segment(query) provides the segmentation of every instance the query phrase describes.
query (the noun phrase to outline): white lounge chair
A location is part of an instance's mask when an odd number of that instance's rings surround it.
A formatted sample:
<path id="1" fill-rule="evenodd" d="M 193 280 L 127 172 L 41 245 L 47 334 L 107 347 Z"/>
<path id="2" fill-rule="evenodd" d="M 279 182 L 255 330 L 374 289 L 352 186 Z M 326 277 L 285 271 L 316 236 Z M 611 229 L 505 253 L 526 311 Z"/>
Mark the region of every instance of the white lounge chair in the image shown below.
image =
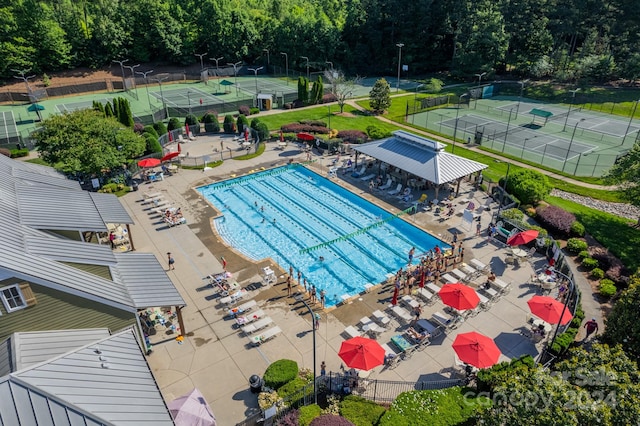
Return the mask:
<path id="1" fill-rule="evenodd" d="M 360 180 L 365 181 L 367 181 L 373 179 L 376 175 L 374 172 L 373 174 L 369 174 L 363 177 L 360 177 Z"/>
<path id="2" fill-rule="evenodd" d="M 410 322 L 412 320 L 412 316 L 411 313 L 404 308 L 401 307 L 397 305 L 390 308 L 390 312 L 399 320 L 406 323 Z"/>
<path id="3" fill-rule="evenodd" d="M 196 138 L 190 130 L 188 133 L 188 139 L 195 142 Z"/>
<path id="4" fill-rule="evenodd" d="M 385 191 L 387 190 L 392 186 L 393 182 L 392 178 L 388 178 L 387 182 L 383 185 L 382 185 L 377 189 L 381 191 Z"/>
<path id="5" fill-rule="evenodd" d="M 359 337 L 361 334 L 356 328 L 352 326 L 349 326 L 345 328 L 344 333 L 350 338 Z"/>
<path id="6" fill-rule="evenodd" d="M 389 317 L 379 310 L 377 310 L 372 313 L 373 318 L 378 322 L 378 323 L 384 327 L 386 327 L 389 325 L 390 321 Z"/>
<path id="7" fill-rule="evenodd" d="M 363 165 L 360 170 L 361 171 L 355 172 L 352 175 L 352 177 L 359 177 L 363 175 L 365 173 L 366 169 L 366 165 Z"/>
<path id="8" fill-rule="evenodd" d="M 413 309 L 421 305 L 417 302 L 414 298 L 409 295 L 406 295 L 401 298 L 401 300 L 402 302 L 407 305 L 411 308 Z"/>
<path id="9" fill-rule="evenodd" d="M 258 335 L 254 335 L 247 337 L 252 345 L 258 346 L 274 338 L 283 331 L 277 326 L 276 326 L 269 329 Z"/>
<path id="10" fill-rule="evenodd" d="M 438 294 L 441 288 L 436 284 L 433 282 L 429 282 L 427 283 L 426 284 L 426 288 L 430 291 L 435 294 Z"/>
<path id="11" fill-rule="evenodd" d="M 271 317 L 265 317 L 258 320 L 243 327 L 242 326 L 242 330 L 245 335 L 249 335 L 270 325 L 274 322 Z"/>
<path id="12" fill-rule="evenodd" d="M 457 283 L 459 280 L 455 277 L 447 273 L 448 274 L 443 274 L 440 279 L 446 283 Z"/>
<path id="13" fill-rule="evenodd" d="M 245 289 L 241 289 L 233 293 L 228 296 L 220 298 L 220 303 L 225 305 L 229 305 L 235 303 L 248 295 L 248 291 Z"/>
<path id="14" fill-rule="evenodd" d="M 415 293 L 425 301 L 426 303 L 430 304 L 434 302 L 435 301 L 434 294 L 432 293 L 428 290 L 424 288 L 418 288 Z"/>
<path id="15" fill-rule="evenodd" d="M 256 311 L 249 315 L 245 315 L 237 316 L 236 318 L 236 322 L 239 326 L 243 326 L 251 323 L 260 319 L 264 317 L 265 313 L 262 309 L 260 309 Z"/>
<path id="16" fill-rule="evenodd" d="M 455 268 L 451 270 L 450 273 L 454 276 L 460 281 L 465 281 L 467 277 L 467 274 L 457 268 Z"/>
<path id="17" fill-rule="evenodd" d="M 177 139 L 177 141 L 181 143 L 185 143 L 188 142 L 183 136 L 182 134 L 178 134 Z"/>
<path id="18" fill-rule="evenodd" d="M 480 272 L 488 272 L 489 269 L 487 265 L 474 258 L 475 259 L 470 260 L 470 262 L 469 263 Z"/>
<path id="19" fill-rule="evenodd" d="M 396 189 L 388 191 L 387 195 L 395 195 L 401 192 L 402 190 L 402 185 L 401 183 L 397 185 Z"/>
<path id="20" fill-rule="evenodd" d="M 338 168 L 337 167 L 333 167 L 329 169 L 328 173 L 328 177 L 331 178 L 337 177 L 337 172 Z"/>
<path id="21" fill-rule="evenodd" d="M 250 301 L 246 302 L 245 303 L 234 308 L 229 309 L 229 314 L 234 317 L 241 314 L 246 314 L 244 313 L 248 312 L 258 305 L 257 304 L 254 299 Z"/>

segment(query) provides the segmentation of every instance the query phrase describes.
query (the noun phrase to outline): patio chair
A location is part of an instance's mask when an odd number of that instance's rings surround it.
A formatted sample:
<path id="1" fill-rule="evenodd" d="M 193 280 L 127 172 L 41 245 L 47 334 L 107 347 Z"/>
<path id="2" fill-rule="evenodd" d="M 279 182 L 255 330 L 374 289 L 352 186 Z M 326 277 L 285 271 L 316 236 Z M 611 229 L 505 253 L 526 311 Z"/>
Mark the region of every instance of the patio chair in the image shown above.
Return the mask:
<path id="1" fill-rule="evenodd" d="M 404 308 L 401 307 L 397 305 L 396 306 L 392 306 L 390 307 L 390 311 L 400 322 L 404 323 L 408 323 L 412 320 L 412 316 L 411 313 Z"/>
<path id="2" fill-rule="evenodd" d="M 387 181 L 384 185 L 381 185 L 378 189 L 378 190 L 383 191 L 385 191 L 389 189 L 393 183 L 393 182 L 392 178 L 389 177 Z"/>
<path id="3" fill-rule="evenodd" d="M 220 298 L 219 302 L 224 305 L 230 305 L 235 303 L 242 299 L 248 295 L 248 291 L 245 289 L 241 289 L 233 293 L 228 296 Z"/>
<path id="4" fill-rule="evenodd" d="M 377 175 L 374 173 L 361 177 L 358 178 L 363 181 L 367 181 L 372 179 Z"/>
<path id="5" fill-rule="evenodd" d="M 418 198 L 416 202 L 417 202 L 418 206 L 423 206 L 426 204 L 428 196 L 426 195 L 428 194 L 423 193 L 420 198 Z"/>
<path id="6" fill-rule="evenodd" d="M 185 139 L 182 134 L 178 134 L 177 137 L 177 141 L 181 143 L 185 143 L 189 141 Z"/>
<path id="7" fill-rule="evenodd" d="M 189 140 L 194 141 L 196 140 L 196 138 L 191 131 L 189 131 L 187 136 Z"/>
<path id="8" fill-rule="evenodd" d="M 418 288 L 415 292 L 415 294 L 421 298 L 429 305 L 433 304 L 435 302 L 436 298 L 435 298 L 433 293 L 432 293 L 428 290 L 424 288 Z"/>
<path id="9" fill-rule="evenodd" d="M 258 346 L 274 338 L 278 335 L 282 333 L 282 330 L 277 326 L 267 330 L 259 335 L 255 335 L 249 336 L 249 340 L 252 345 Z"/>
<path id="10" fill-rule="evenodd" d="M 236 317 L 237 315 L 244 314 L 252 309 L 258 305 L 255 301 L 256 300 L 251 300 L 237 307 L 229 309 L 229 315 L 233 317 Z"/>
<path id="11" fill-rule="evenodd" d="M 355 327 L 351 326 L 347 326 L 344 330 L 343 333 L 350 337 L 348 338 L 353 338 L 361 336 L 361 334 Z"/>
<path id="12" fill-rule="evenodd" d="M 395 195 L 401 192 L 402 190 L 402 185 L 401 183 L 397 185 L 396 189 L 388 191 L 387 194 L 391 196 Z"/>
<path id="13" fill-rule="evenodd" d="M 264 317 L 265 313 L 262 309 L 260 309 L 249 315 L 245 315 L 237 316 L 236 319 L 236 324 L 239 326 L 243 326 L 251 323 L 260 319 Z"/>
<path id="14" fill-rule="evenodd" d="M 402 355 L 402 359 L 405 360 L 410 359 L 416 351 L 417 350 L 417 346 L 415 345 L 405 350 Z"/>
<path id="15" fill-rule="evenodd" d="M 328 174 L 328 178 L 333 178 L 337 177 L 337 170 L 339 170 L 335 167 L 333 167 L 329 169 Z"/>
<path id="16" fill-rule="evenodd" d="M 356 178 L 359 177 L 360 177 L 365 173 L 366 169 L 366 165 L 363 165 L 359 171 L 354 172 L 351 176 Z"/>
<path id="17" fill-rule="evenodd" d="M 390 323 L 390 321 L 389 317 L 379 310 L 377 310 L 372 313 L 373 317 L 377 323 L 386 328 Z"/>
<path id="18" fill-rule="evenodd" d="M 249 335 L 270 325 L 274 322 L 270 317 L 265 317 L 254 322 L 242 327 L 242 330 L 245 335 Z"/>

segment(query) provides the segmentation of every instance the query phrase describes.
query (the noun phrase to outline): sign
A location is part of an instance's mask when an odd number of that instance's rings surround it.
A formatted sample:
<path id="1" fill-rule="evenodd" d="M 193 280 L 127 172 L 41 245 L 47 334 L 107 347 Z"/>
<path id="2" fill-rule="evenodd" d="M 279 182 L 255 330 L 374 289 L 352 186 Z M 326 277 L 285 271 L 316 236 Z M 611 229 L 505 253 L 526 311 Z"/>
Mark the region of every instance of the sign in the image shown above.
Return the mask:
<path id="1" fill-rule="evenodd" d="M 409 66 L 405 64 L 403 64 L 402 67 L 402 71 L 407 72 L 409 70 Z"/>

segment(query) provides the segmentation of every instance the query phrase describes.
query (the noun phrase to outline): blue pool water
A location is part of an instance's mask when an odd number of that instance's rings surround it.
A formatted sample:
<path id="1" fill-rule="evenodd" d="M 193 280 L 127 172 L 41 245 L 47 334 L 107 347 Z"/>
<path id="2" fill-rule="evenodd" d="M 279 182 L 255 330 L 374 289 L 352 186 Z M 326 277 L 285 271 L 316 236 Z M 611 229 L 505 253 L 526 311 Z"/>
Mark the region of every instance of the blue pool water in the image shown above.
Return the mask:
<path id="1" fill-rule="evenodd" d="M 399 268 L 407 265 L 409 249 L 416 246 L 416 257 L 438 245 L 443 248 L 449 248 L 446 244 L 427 233 L 354 194 L 302 166 L 293 165 L 270 170 L 201 187 L 197 190 L 223 214 L 214 220 L 214 226 L 225 242 L 244 255 L 257 261 L 271 256 L 285 271 L 292 265 L 296 274 L 299 269 L 309 284 L 326 291 L 326 306 L 332 306 L 338 303 L 343 295 L 354 295 L 364 290 L 364 285 L 368 283 L 376 284 L 385 280 L 388 273 L 395 273 Z M 372 224 L 379 225 L 331 244 L 323 244 L 357 232 Z M 311 251 L 304 250 L 318 245 L 323 245 Z"/>

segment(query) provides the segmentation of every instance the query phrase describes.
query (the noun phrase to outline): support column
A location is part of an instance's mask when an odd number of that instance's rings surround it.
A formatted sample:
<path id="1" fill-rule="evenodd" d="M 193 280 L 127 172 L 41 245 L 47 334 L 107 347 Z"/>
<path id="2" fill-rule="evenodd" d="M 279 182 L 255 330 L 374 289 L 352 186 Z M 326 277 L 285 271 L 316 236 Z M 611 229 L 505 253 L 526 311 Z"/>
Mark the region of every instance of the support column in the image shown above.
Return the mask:
<path id="1" fill-rule="evenodd" d="M 176 312 L 178 321 L 180 328 L 180 335 L 184 336 L 187 334 L 183 319 L 182 312 L 182 308 L 184 308 L 184 306 L 178 307 L 176 305 Z"/>
<path id="2" fill-rule="evenodd" d="M 458 197 L 461 183 L 462 177 L 461 177 L 457 179 L 456 195 L 454 196 Z"/>
<path id="3" fill-rule="evenodd" d="M 130 230 L 130 225 L 128 224 L 126 224 L 127 230 L 128 231 L 127 233 L 129 238 L 131 249 L 131 251 L 135 251 L 134 242 L 133 244 L 132 234 Z"/>

